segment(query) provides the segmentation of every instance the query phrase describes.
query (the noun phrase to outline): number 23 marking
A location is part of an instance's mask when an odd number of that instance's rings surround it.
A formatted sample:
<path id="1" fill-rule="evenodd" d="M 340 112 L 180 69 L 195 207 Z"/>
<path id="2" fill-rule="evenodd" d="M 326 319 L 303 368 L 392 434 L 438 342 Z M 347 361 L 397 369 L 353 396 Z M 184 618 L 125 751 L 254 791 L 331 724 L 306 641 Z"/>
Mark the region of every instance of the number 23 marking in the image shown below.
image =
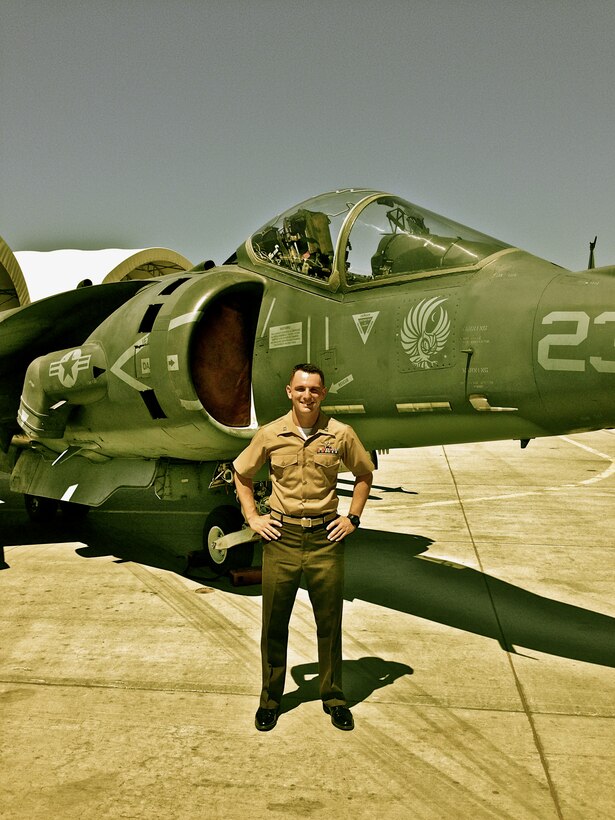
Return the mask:
<path id="1" fill-rule="evenodd" d="M 581 311 L 554 311 L 543 317 L 542 324 L 547 325 L 562 321 L 569 322 L 576 322 L 576 331 L 572 333 L 554 334 L 548 334 L 538 344 L 538 363 L 546 370 L 572 371 L 585 372 L 586 361 L 578 359 L 551 358 L 549 354 L 551 346 L 568 346 L 575 347 L 582 343 L 588 336 L 590 319 L 586 313 Z M 590 356 L 589 361 L 596 371 L 603 372 L 615 373 L 615 360 L 606 360 L 596 356 Z M 595 318 L 593 324 L 598 325 L 603 325 L 609 322 L 615 322 L 615 311 L 605 311 Z"/>

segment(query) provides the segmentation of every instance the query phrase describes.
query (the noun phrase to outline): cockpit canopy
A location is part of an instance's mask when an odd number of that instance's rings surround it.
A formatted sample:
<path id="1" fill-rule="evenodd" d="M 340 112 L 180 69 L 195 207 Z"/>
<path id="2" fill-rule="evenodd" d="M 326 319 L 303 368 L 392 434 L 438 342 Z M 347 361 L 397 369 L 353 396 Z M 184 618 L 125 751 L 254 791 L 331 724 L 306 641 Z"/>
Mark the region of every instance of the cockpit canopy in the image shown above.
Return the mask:
<path id="1" fill-rule="evenodd" d="M 487 257 L 509 246 L 500 241 L 438 215 L 395 196 L 368 190 L 347 189 L 314 197 L 284 212 L 255 233 L 246 244 L 253 261 L 270 265 L 326 283 L 353 288 L 399 277 L 474 266 Z"/>

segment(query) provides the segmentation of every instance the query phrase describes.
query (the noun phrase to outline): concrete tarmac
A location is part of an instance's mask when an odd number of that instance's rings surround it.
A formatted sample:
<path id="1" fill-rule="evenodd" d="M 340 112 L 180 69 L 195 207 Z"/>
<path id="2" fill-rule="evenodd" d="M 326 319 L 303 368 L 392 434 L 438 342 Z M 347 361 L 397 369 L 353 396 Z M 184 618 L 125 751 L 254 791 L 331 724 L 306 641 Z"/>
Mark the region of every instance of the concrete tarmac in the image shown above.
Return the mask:
<path id="1" fill-rule="evenodd" d="M 532 441 L 526 450 L 507 442 L 394 451 L 382 457 L 361 529 L 348 542 L 344 632 L 345 686 L 357 722 L 354 732 L 336 731 L 318 703 L 315 630 L 307 593 L 300 589 L 291 624 L 287 691 L 277 728 L 259 734 L 252 725 L 259 692 L 260 589 L 185 577 L 183 555 L 200 543 L 204 513 L 195 506 L 158 503 L 150 493 L 120 492 L 74 529 L 29 524 L 21 500 L 0 481 L 0 520 L 4 562 L 0 561 L 0 816 L 6 820 L 136 818 L 281 818 L 417 818 L 483 818 L 597 820 L 615 817 L 615 434 L 604 432 Z"/>

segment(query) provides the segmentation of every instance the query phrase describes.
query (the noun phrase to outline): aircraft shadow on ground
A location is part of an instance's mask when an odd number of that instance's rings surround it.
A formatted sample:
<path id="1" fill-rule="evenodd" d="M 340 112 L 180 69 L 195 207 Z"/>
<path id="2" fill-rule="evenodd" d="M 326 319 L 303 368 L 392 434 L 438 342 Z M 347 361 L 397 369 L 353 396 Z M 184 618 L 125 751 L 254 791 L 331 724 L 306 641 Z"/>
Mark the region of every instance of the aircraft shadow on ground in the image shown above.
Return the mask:
<path id="1" fill-rule="evenodd" d="M 130 526 L 110 524 L 107 519 L 103 521 L 97 520 L 92 515 L 80 522 L 65 522 L 59 514 L 53 523 L 45 524 L 31 522 L 24 513 L 9 510 L 3 513 L 1 537 L 0 557 L 4 557 L 4 566 L 0 565 L 0 569 L 9 569 L 10 565 L 3 554 L 4 548 L 13 545 L 31 544 L 41 546 L 66 542 L 79 542 L 83 545 L 75 551 L 83 557 L 115 556 L 118 563 L 130 561 L 183 574 L 187 562 L 184 556 L 173 554 L 161 539 L 153 538 L 139 532 L 131 521 Z"/>
<path id="2" fill-rule="evenodd" d="M 419 555 L 433 542 L 420 536 L 406 535 L 387 532 L 358 530 L 347 550 L 346 575 L 346 597 L 351 600 L 356 598 L 497 640 L 504 650 L 513 651 L 515 646 L 586 662 L 615 667 L 615 618 L 533 593 L 467 566 L 429 556 L 427 561 Z"/>
<path id="3" fill-rule="evenodd" d="M 349 539 L 347 546 L 345 597 L 349 600 L 357 599 L 495 640 L 508 652 L 517 647 L 615 668 L 615 618 L 533 593 L 467 566 L 438 559 L 437 555 L 421 556 L 433 542 L 424 536 L 361 529 Z M 5 517 L 2 535 L 3 545 L 29 543 L 56 543 L 70 539 L 85 544 L 76 551 L 82 558 L 114 555 L 118 562 L 131 561 L 183 574 L 186 569 L 186 558 L 169 552 L 162 537 L 137 531 L 133 524 L 110 525 L 108 519 L 98 521 L 92 515 L 80 525 L 59 531 L 56 527 L 27 524 L 22 514 Z M 259 596 L 261 586 L 233 587 L 227 578 L 215 578 L 198 580 L 237 595 Z M 413 642 L 409 632 L 408 646 Z"/>

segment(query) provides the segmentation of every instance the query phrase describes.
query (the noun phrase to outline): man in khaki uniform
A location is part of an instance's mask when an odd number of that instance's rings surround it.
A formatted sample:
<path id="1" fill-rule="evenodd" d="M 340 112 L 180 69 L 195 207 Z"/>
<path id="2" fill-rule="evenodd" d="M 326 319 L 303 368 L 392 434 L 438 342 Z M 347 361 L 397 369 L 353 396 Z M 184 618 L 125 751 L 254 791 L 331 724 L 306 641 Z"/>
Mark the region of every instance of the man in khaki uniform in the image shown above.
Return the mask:
<path id="1" fill-rule="evenodd" d="M 355 725 L 343 694 L 341 636 L 343 597 L 344 538 L 354 532 L 369 494 L 374 466 L 369 455 L 351 427 L 328 417 L 319 410 L 327 392 L 322 371 L 312 364 L 295 365 L 286 389 L 292 407 L 289 413 L 258 430 L 250 444 L 234 462 L 237 493 L 247 522 L 265 541 L 263 554 L 262 667 L 262 692 L 255 720 L 256 728 L 264 732 L 276 726 L 285 680 L 289 621 L 302 574 L 305 578 L 317 625 L 320 690 L 324 710 L 338 729 L 351 730 Z M 272 490 L 270 500 L 271 514 L 259 516 L 254 499 L 252 478 L 266 461 L 270 463 Z M 348 516 L 337 514 L 336 475 L 342 462 L 356 477 Z"/>

